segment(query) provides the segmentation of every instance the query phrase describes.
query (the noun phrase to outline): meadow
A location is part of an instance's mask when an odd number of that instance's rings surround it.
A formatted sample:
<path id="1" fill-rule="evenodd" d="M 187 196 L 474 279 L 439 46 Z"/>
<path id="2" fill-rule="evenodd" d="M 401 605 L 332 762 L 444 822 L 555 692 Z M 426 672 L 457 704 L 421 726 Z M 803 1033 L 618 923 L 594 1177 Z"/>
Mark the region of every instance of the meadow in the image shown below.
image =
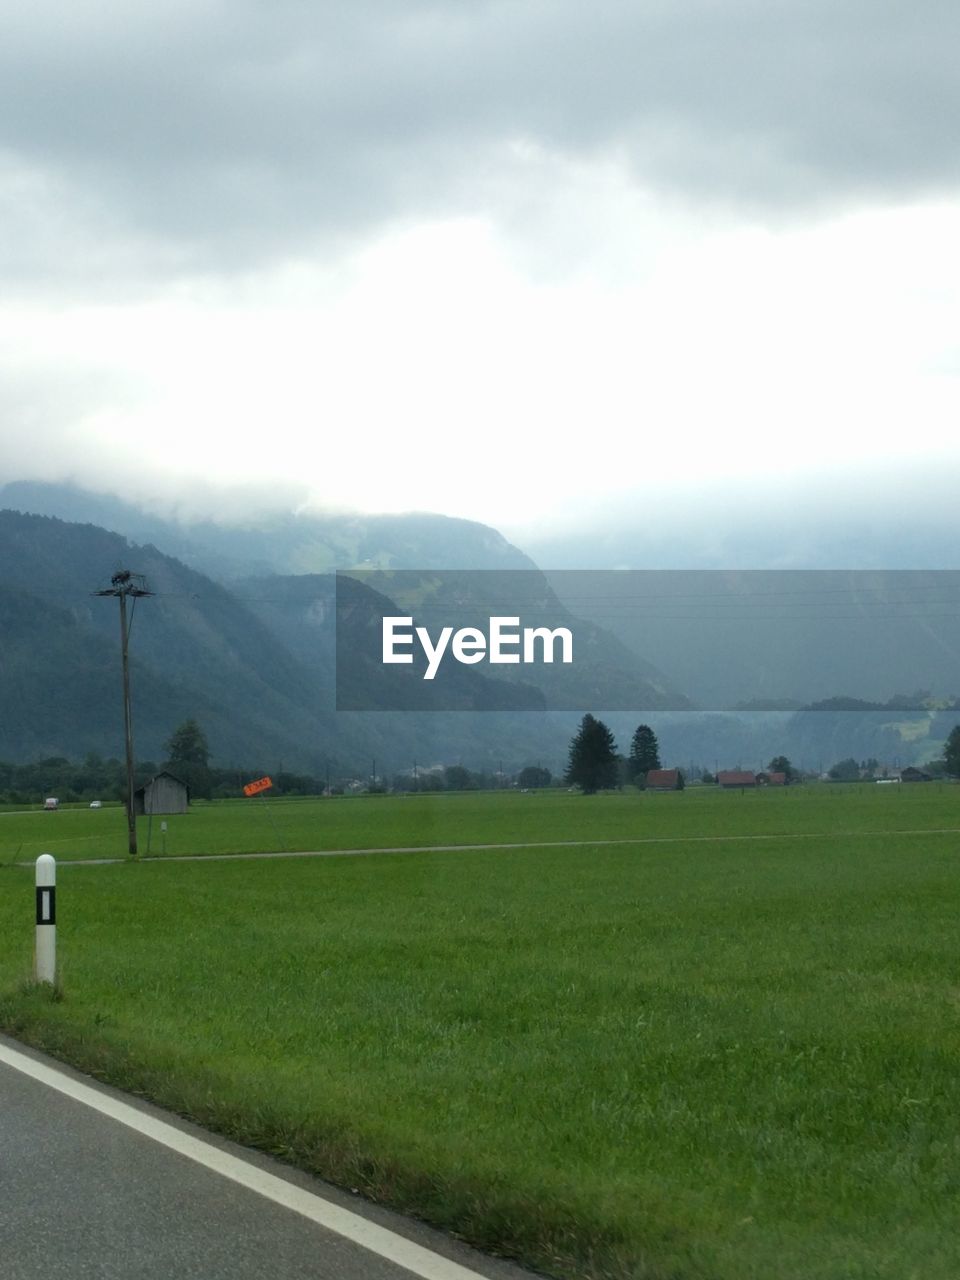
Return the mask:
<path id="1" fill-rule="evenodd" d="M 38 822 L 104 857 L 123 853 L 122 813 L 0 815 L 4 864 L 0 871 L 0 1024 L 11 1033 L 232 1136 L 557 1276 L 659 1280 L 953 1280 L 960 1271 L 960 883 L 960 787 L 925 786 L 585 797 L 558 793 L 356 798 L 274 806 L 288 845 L 321 849 L 512 842 L 516 848 L 319 859 L 157 861 L 69 867 L 63 845 L 58 906 L 62 987 L 55 994 L 29 984 L 33 893 L 29 867 L 12 865 L 12 843 Z M 223 804 L 168 820 L 175 851 L 267 847 L 270 827 L 251 829 L 258 809 Z M 628 841 L 537 848 L 534 841 Z"/>
<path id="2" fill-rule="evenodd" d="M 917 786 L 823 785 L 741 792 L 692 787 L 677 795 L 640 793 L 632 789 L 586 797 L 565 790 L 437 793 L 272 800 L 261 797 L 192 805 L 187 813 L 162 819 L 138 819 L 138 844 L 142 856 L 202 855 L 239 852 L 446 846 L 492 843 L 534 844 L 547 841 L 661 839 L 770 835 L 802 837 L 843 832 L 892 832 L 960 825 L 960 786 L 937 783 Z M 83 805 L 49 813 L 40 810 L 0 812 L 0 864 L 31 861 L 45 851 L 62 860 L 127 857 L 127 837 L 124 810 L 115 805 L 94 811 Z"/>

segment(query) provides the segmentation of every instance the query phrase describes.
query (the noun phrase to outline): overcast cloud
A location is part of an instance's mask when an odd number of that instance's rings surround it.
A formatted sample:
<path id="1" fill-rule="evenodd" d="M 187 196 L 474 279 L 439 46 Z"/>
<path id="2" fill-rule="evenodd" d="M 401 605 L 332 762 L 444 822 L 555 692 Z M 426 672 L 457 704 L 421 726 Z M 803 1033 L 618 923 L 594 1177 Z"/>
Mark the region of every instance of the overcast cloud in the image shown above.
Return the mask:
<path id="1" fill-rule="evenodd" d="M 7 201 L 51 199 L 57 208 L 44 217 L 42 256 L 51 254 L 50 222 L 69 207 L 90 225 L 171 243 L 184 252 L 245 260 L 380 222 L 474 211 L 496 188 L 496 172 L 521 167 L 523 145 L 579 159 L 615 154 L 639 181 L 696 198 L 777 212 L 954 190 L 957 182 L 955 124 L 960 108 L 955 56 L 960 38 L 960 10 L 939 0 L 917 3 L 664 0 L 660 3 L 566 0 L 304 3 L 57 3 L 43 0 L 9 14 L 0 48 L 0 97 Z"/>
<path id="2" fill-rule="evenodd" d="M 851 478 L 865 453 L 889 469 L 918 453 L 928 475 L 956 465 L 959 276 L 956 266 L 960 9 L 942 2 L 767 0 L 549 0 L 358 0 L 348 3 L 39 0 L 31 6 L 4 4 L 0 59 L 0 418 L 6 474 L 169 489 L 177 475 L 304 485 L 321 502 L 430 507 L 513 525 L 628 502 L 634 489 L 676 490 L 689 472 L 714 485 L 831 471 Z M 609 442 L 608 456 L 582 459 L 543 444 L 585 429 Z M 731 462 L 730 433 L 766 444 Z M 356 466 L 356 440 L 366 441 L 363 473 Z"/>

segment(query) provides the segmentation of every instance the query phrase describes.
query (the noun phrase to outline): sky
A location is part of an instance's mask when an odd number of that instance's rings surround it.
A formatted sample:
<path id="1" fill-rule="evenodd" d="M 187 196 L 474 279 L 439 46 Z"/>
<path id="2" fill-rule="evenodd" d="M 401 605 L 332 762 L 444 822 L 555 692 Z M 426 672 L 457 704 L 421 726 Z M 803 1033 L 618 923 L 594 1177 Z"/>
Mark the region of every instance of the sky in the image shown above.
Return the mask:
<path id="1" fill-rule="evenodd" d="M 523 543 L 629 528 L 645 516 L 709 528 L 726 518 L 804 510 L 813 522 L 841 509 L 954 523 L 960 413 L 960 173 L 956 158 L 958 8 L 942 0 L 359 0 L 156 0 L 36 0 L 31 6 L 0 0 L 0 467 L 4 479 L 65 480 L 177 509 L 221 503 L 374 511 L 431 510 L 491 522 Z"/>

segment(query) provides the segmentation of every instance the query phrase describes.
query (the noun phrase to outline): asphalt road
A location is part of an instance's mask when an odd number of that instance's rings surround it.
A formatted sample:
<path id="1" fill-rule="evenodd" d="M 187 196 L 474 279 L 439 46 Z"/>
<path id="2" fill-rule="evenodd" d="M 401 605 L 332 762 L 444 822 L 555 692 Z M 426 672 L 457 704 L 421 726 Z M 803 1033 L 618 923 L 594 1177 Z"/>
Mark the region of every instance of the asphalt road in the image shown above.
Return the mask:
<path id="1" fill-rule="evenodd" d="M 215 1137 L 167 1113 L 101 1085 L 6 1038 L 0 1036 L 0 1276 L 5 1280 L 388 1280 L 410 1280 L 411 1274 L 435 1280 L 529 1280 L 529 1273 L 478 1254 L 446 1236 L 359 1200 L 257 1154 Z"/>

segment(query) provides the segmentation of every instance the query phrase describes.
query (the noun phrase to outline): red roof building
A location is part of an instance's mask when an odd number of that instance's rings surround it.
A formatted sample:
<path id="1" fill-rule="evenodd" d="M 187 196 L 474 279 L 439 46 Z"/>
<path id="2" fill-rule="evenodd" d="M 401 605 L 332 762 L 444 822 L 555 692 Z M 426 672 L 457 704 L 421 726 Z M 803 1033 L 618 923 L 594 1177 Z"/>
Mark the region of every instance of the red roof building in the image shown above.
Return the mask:
<path id="1" fill-rule="evenodd" d="M 719 786 L 725 788 L 735 788 L 756 787 L 757 783 L 756 775 L 752 772 L 739 770 L 722 770 L 717 773 L 717 781 Z"/>
<path id="2" fill-rule="evenodd" d="M 645 776 L 645 786 L 647 790 L 667 791 L 680 789 L 681 783 L 679 769 L 659 769 L 649 770 Z"/>

